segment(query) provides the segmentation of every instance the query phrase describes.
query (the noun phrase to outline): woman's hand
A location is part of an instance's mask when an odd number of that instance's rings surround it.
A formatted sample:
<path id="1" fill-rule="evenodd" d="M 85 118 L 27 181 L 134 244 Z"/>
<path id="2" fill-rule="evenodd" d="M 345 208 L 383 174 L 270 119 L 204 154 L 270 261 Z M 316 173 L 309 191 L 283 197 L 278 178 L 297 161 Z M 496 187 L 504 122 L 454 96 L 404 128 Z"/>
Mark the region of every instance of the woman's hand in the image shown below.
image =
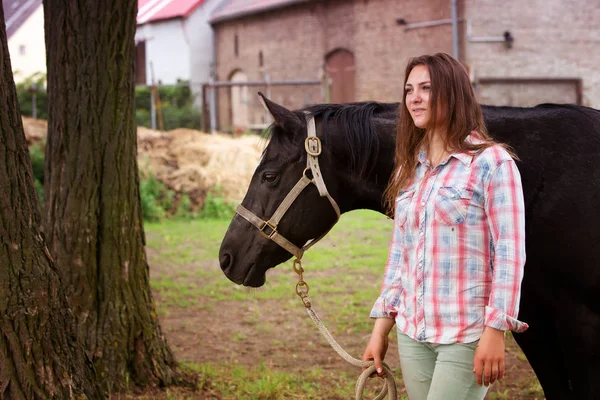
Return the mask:
<path id="1" fill-rule="evenodd" d="M 386 373 L 383 369 L 383 361 L 388 348 L 388 336 L 391 329 L 395 323 L 393 319 L 387 318 L 378 318 L 375 323 L 370 339 L 364 352 L 362 358 L 365 361 L 373 360 L 377 371 L 377 376 L 384 377 Z"/>
<path id="2" fill-rule="evenodd" d="M 504 358 L 505 348 L 505 344 L 504 331 L 499 330 L 486 326 L 476 349 L 474 359 L 474 372 L 476 375 L 476 381 L 479 386 L 483 384 L 487 386 L 503 378 L 505 370 Z"/>

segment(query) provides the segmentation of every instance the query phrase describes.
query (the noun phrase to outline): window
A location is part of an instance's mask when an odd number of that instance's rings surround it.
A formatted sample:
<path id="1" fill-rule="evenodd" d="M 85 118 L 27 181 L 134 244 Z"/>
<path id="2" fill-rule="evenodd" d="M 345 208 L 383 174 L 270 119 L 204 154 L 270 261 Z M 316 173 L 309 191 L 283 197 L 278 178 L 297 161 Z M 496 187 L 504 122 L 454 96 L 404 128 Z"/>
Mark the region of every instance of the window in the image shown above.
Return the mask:
<path id="1" fill-rule="evenodd" d="M 239 45 L 238 36 L 239 35 L 235 34 L 234 39 L 234 53 L 236 57 L 239 55 Z"/>
<path id="2" fill-rule="evenodd" d="M 259 67 L 263 67 L 264 60 L 263 59 L 263 55 L 262 51 L 259 51 Z"/>

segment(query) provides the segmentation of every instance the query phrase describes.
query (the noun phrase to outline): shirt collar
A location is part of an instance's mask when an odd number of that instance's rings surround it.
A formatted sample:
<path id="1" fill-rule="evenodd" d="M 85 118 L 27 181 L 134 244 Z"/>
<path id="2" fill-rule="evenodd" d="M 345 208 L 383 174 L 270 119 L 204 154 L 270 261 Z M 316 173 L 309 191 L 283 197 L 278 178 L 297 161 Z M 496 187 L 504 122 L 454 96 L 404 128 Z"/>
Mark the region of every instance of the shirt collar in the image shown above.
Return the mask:
<path id="1" fill-rule="evenodd" d="M 449 157 L 441 162 L 440 165 L 446 164 L 449 160 L 452 157 L 456 158 L 467 166 L 470 166 L 474 155 L 468 153 L 462 152 L 454 152 Z M 427 158 L 428 157 L 423 146 L 419 151 L 418 158 L 418 163 L 428 166 L 431 164 Z M 475 138 L 471 132 L 464 140 L 470 143 L 477 143 L 479 139 Z"/>
<path id="2" fill-rule="evenodd" d="M 462 162 L 467 166 L 470 166 L 471 163 L 473 158 L 473 155 L 468 153 L 460 152 L 462 153 L 454 153 L 450 156 L 456 158 Z"/>

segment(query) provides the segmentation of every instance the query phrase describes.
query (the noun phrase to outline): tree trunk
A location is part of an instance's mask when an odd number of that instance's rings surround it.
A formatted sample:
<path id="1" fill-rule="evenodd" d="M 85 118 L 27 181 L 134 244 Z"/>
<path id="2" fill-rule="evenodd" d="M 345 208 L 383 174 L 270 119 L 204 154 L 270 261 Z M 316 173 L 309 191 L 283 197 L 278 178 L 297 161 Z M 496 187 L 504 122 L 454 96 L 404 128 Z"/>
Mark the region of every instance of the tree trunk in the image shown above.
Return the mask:
<path id="1" fill-rule="evenodd" d="M 0 399 L 59 399 L 82 398 L 96 399 L 102 397 L 95 382 L 93 366 L 82 347 L 76 340 L 73 319 L 58 275 L 40 232 L 41 219 L 38 199 L 34 184 L 31 162 L 24 134 L 9 57 L 3 8 L 0 3 L 0 276 Z"/>
<path id="2" fill-rule="evenodd" d="M 160 329 L 151 294 L 143 228 L 137 162 L 137 143 L 134 108 L 134 67 L 137 0 L 44 0 L 48 86 L 49 115 L 44 194 L 44 229 L 51 252 L 60 268 L 67 296 L 77 323 L 78 335 L 91 356 L 103 386 L 110 391 L 121 390 L 130 380 L 139 385 L 170 385 L 174 378 L 174 358 Z"/>

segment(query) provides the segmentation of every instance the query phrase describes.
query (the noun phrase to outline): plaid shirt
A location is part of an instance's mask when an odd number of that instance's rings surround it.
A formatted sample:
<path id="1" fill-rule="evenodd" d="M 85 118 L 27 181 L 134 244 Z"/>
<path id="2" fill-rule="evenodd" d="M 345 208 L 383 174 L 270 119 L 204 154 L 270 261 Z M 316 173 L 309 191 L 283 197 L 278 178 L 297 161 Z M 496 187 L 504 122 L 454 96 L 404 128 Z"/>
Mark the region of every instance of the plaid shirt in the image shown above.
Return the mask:
<path id="1" fill-rule="evenodd" d="M 415 340 L 436 343 L 468 343 L 479 339 L 486 325 L 497 329 L 521 332 L 528 328 L 527 324 L 517 320 L 521 283 L 525 261 L 524 203 L 520 175 L 513 159 L 502 147 L 495 145 L 474 156 L 466 153 L 455 153 L 432 169 L 424 151 L 420 152 L 415 179 L 409 188 L 401 192 L 396 200 L 394 227 L 381 293 L 371 312 L 371 318 L 394 317 L 399 329 Z"/>

